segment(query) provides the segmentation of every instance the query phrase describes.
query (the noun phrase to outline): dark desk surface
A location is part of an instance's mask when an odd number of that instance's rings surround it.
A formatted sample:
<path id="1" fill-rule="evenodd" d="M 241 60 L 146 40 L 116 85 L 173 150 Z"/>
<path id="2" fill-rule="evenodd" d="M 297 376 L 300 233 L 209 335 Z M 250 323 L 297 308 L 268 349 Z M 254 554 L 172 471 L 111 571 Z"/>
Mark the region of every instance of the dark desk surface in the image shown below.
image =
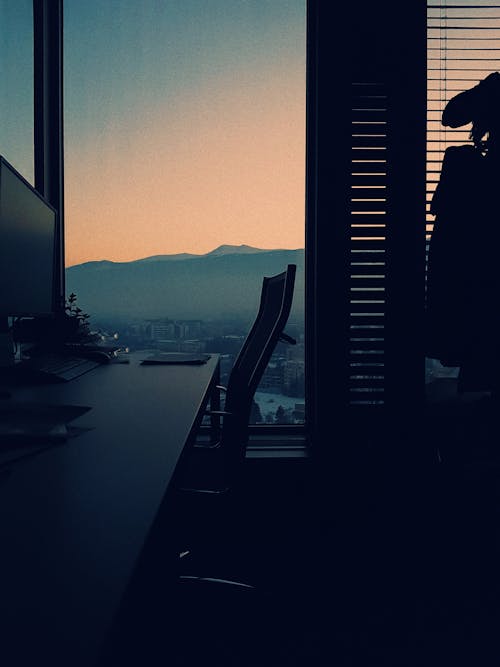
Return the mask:
<path id="1" fill-rule="evenodd" d="M 72 423 L 87 430 L 62 444 L 0 470 L 0 636 L 0 661 L 8 667 L 25 664 L 26 657 L 35 646 L 39 665 L 93 665 L 119 605 L 184 447 L 192 435 L 211 388 L 217 379 L 218 357 L 214 354 L 207 364 L 198 366 L 141 366 L 138 361 L 145 356 L 135 353 L 128 365 L 105 365 L 69 383 L 18 389 L 14 393 L 19 400 L 90 406 L 91 410 Z"/>

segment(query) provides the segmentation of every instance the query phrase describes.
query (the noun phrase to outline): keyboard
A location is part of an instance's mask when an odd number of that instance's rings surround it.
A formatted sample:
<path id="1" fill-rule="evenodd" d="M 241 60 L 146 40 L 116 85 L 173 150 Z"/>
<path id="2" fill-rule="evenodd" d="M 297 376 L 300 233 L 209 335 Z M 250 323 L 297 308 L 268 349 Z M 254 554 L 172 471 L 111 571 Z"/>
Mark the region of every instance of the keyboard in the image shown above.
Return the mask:
<path id="1" fill-rule="evenodd" d="M 100 365 L 99 361 L 82 358 L 77 356 L 63 355 L 55 353 L 44 353 L 20 362 L 16 367 L 14 372 L 26 377 L 29 380 L 31 376 L 35 380 L 39 379 L 54 382 L 66 382 L 78 377 Z"/>

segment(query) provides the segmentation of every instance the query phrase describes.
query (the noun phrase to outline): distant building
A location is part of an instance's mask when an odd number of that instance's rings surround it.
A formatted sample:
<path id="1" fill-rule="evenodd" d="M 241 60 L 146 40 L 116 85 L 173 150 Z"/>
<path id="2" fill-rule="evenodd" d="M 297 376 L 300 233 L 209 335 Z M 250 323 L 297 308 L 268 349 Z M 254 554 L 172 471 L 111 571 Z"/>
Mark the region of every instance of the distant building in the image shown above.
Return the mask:
<path id="1" fill-rule="evenodd" d="M 156 339 L 155 342 L 157 347 L 161 350 L 167 352 L 176 352 L 180 351 L 180 345 L 178 340 L 174 339 Z"/>
<path id="2" fill-rule="evenodd" d="M 201 334 L 202 326 L 202 320 L 184 320 L 182 321 L 178 321 L 176 322 L 178 329 L 178 337 L 181 339 L 199 339 Z"/>
<path id="3" fill-rule="evenodd" d="M 295 423 L 304 423 L 305 421 L 305 403 L 296 403 L 292 412 L 292 415 Z"/>
<path id="4" fill-rule="evenodd" d="M 259 390 L 274 393 L 272 392 L 280 393 L 283 386 L 284 374 L 284 367 L 282 363 L 271 361 L 268 365 L 259 384 Z"/>
<path id="5" fill-rule="evenodd" d="M 304 360 L 288 360 L 284 366 L 284 377 L 283 384 L 285 393 L 287 393 L 292 396 L 303 396 L 305 381 L 305 365 Z"/>
<path id="6" fill-rule="evenodd" d="M 304 360 L 304 343 L 298 343 L 295 345 L 291 345 L 287 346 L 286 351 L 286 356 L 287 360 Z"/>
<path id="7" fill-rule="evenodd" d="M 180 343 L 180 347 L 181 351 L 185 352 L 196 353 L 204 352 L 206 345 L 204 341 L 200 340 L 182 340 Z"/>
<path id="8" fill-rule="evenodd" d="M 150 320 L 150 336 L 151 340 L 158 341 L 163 340 L 172 339 L 176 338 L 175 333 L 175 323 L 168 319 L 161 320 Z"/>
<path id="9" fill-rule="evenodd" d="M 150 334 L 151 340 L 157 341 L 170 339 L 181 340 L 191 340 L 201 338 L 202 324 L 202 320 L 172 320 L 164 317 L 164 319 L 149 320 Z"/>
<path id="10" fill-rule="evenodd" d="M 303 380 L 305 375 L 305 364 L 303 360 L 290 360 L 285 363 L 284 368 L 284 382 L 286 385 L 299 380 Z"/>

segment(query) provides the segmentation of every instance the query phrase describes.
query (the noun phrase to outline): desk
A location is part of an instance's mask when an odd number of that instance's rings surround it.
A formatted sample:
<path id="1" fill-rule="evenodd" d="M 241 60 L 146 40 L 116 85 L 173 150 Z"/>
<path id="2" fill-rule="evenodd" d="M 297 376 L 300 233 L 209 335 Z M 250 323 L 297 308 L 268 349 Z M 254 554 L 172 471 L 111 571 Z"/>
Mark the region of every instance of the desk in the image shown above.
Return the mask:
<path id="1" fill-rule="evenodd" d="M 15 389 L 15 398 L 58 404 L 89 405 L 92 409 L 72 423 L 89 430 L 65 443 L 16 464 L 7 472 L 0 471 L 0 660 L 5 667 L 40 665 L 91 666 L 95 664 L 126 590 L 186 444 L 192 440 L 201 419 L 203 410 L 218 379 L 219 357 L 215 355 L 203 366 L 140 366 L 139 361 L 145 356 L 133 353 L 129 365 L 111 364 L 100 367 L 68 383 Z"/>

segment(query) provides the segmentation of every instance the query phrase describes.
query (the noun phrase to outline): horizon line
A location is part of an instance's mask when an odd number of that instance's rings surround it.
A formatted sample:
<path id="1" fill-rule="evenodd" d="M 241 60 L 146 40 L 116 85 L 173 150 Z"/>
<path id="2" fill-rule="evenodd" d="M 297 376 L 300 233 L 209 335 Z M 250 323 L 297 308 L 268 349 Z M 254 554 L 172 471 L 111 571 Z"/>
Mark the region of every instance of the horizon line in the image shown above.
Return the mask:
<path id="1" fill-rule="evenodd" d="M 173 253 L 164 253 L 147 256 L 129 260 L 111 260 L 103 258 L 101 259 L 91 259 L 69 265 L 65 265 L 65 269 L 73 268 L 77 266 L 94 263 L 100 263 L 105 262 L 115 264 L 125 264 L 168 257 L 173 257 L 185 255 L 194 258 L 215 255 L 218 250 L 227 248 L 228 252 L 220 254 L 255 254 L 261 252 L 293 251 L 305 250 L 305 247 L 283 248 L 261 248 L 244 244 L 237 245 L 229 244 L 221 244 L 215 248 L 204 253 L 195 253 L 184 251 Z M 255 251 L 255 253 L 249 252 L 237 252 L 242 248 L 246 248 Z M 229 249 L 235 249 L 235 253 L 231 253 Z"/>

